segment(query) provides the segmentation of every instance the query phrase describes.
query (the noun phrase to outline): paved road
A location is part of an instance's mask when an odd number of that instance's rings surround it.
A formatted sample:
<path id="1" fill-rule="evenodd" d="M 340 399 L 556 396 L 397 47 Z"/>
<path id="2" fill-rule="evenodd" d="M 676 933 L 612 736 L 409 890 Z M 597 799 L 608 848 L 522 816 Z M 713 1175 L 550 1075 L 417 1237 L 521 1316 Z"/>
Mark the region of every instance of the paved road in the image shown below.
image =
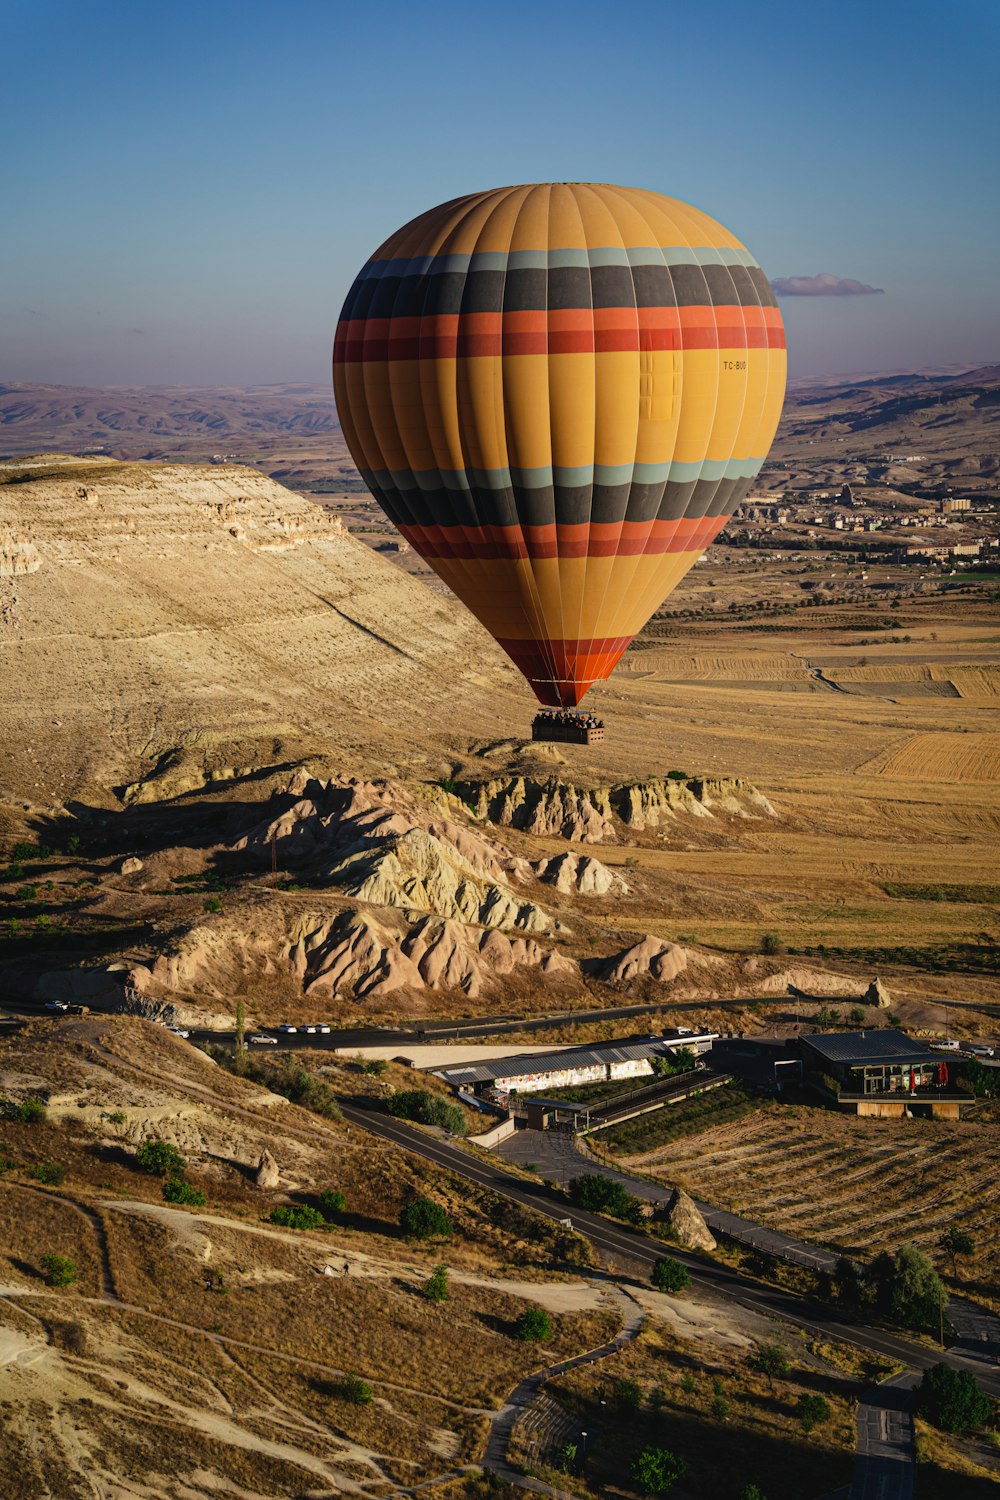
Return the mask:
<path id="1" fill-rule="evenodd" d="M 568 1132 L 521 1130 L 500 1145 L 497 1154 L 524 1167 L 530 1163 L 545 1178 L 565 1187 L 583 1172 L 594 1171 L 619 1182 L 635 1195 L 658 1204 L 668 1203 L 673 1191 L 652 1181 L 616 1170 L 594 1156 Z M 694 1199 L 709 1227 L 739 1242 L 807 1269 L 834 1271 L 839 1257 L 834 1253 L 763 1226 L 751 1220 Z M 987 1370 L 994 1369 L 1000 1357 L 1000 1318 L 961 1297 L 951 1296 L 945 1314 L 958 1335 L 957 1346 L 972 1360 L 981 1361 Z"/>
<path id="2" fill-rule="evenodd" d="M 638 1004 L 608 1008 L 589 1008 L 540 1016 L 522 1017 L 503 1015 L 401 1027 L 331 1029 L 328 1035 L 306 1035 L 302 1033 L 281 1040 L 281 1045 L 296 1049 L 373 1046 L 481 1038 L 569 1027 L 592 1022 L 635 1019 L 660 1012 L 702 1012 L 706 1009 L 737 1010 L 752 1003 L 773 1006 L 794 1006 L 794 997 L 784 996 L 674 1002 L 665 1000 L 650 1004 Z M 42 1002 L 13 999 L 3 999 L 2 1010 L 21 1016 L 54 1015 L 44 1010 Z M 1000 1006 L 936 999 L 933 1004 L 960 1011 L 973 1008 L 980 1012 L 1000 1016 Z M 233 1034 L 229 1032 L 192 1030 L 191 1039 L 197 1041 L 213 1041 L 221 1045 L 233 1045 Z M 817 997 L 841 1005 L 846 1004 L 845 997 Z M 253 1008 L 253 997 L 247 996 L 248 1010 Z M 994 1039 L 1000 1045 L 1000 1036 Z"/>
<path id="3" fill-rule="evenodd" d="M 615 1262 L 633 1262 L 647 1274 L 664 1251 L 662 1244 L 599 1216 L 566 1206 L 565 1199 L 540 1183 L 537 1187 L 491 1163 L 481 1161 L 459 1146 L 432 1136 L 387 1115 L 343 1105 L 344 1115 L 353 1123 L 482 1186 L 558 1221 L 570 1216 L 574 1227 L 604 1256 Z M 1000 1371 L 984 1369 L 983 1363 L 956 1349 L 941 1352 L 884 1330 L 842 1321 L 820 1306 L 780 1288 L 765 1286 L 719 1262 L 708 1261 L 673 1247 L 669 1253 L 686 1266 L 695 1285 L 727 1297 L 760 1314 L 785 1321 L 826 1338 L 876 1352 L 919 1371 L 943 1359 L 956 1368 L 971 1369 L 989 1395 L 1000 1397 Z"/>
<path id="4" fill-rule="evenodd" d="M 850 1494 L 851 1500 L 913 1500 L 915 1461 L 913 1415 L 913 1388 L 916 1378 L 911 1370 L 878 1386 L 858 1407 L 856 1417 L 857 1442 L 855 1465 Z"/>

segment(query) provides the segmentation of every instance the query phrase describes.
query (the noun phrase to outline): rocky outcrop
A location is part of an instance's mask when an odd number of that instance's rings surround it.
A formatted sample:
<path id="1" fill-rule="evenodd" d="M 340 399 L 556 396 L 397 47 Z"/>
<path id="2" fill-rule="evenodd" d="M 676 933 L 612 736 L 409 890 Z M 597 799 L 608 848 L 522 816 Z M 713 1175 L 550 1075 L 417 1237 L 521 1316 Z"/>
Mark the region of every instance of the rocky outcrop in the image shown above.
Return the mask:
<path id="1" fill-rule="evenodd" d="M 892 1005 L 892 996 L 880 979 L 876 977 L 869 985 L 865 993 L 864 999 L 868 1005 L 888 1010 Z"/>
<path id="2" fill-rule="evenodd" d="M 587 895 L 626 894 L 630 889 L 620 876 L 592 857 L 567 852 L 545 860 L 539 861 L 529 867 L 541 882 L 551 885 L 562 894 L 577 893 Z"/>
<path id="3" fill-rule="evenodd" d="M 277 1188 L 280 1181 L 280 1175 L 277 1163 L 271 1152 L 266 1147 L 261 1155 L 256 1169 L 255 1178 L 256 1185 L 265 1190 Z"/>
<path id="4" fill-rule="evenodd" d="M 143 861 L 136 857 L 126 857 L 119 866 L 119 870 L 122 875 L 129 875 L 139 873 L 144 869 L 144 865 Z"/>
<path id="5" fill-rule="evenodd" d="M 622 983 L 647 976 L 662 982 L 671 981 L 687 969 L 689 954 L 685 948 L 647 934 L 641 941 L 608 959 L 596 961 L 595 970 L 596 976 L 608 983 Z"/>
<path id="6" fill-rule="evenodd" d="M 3 528 L 0 532 L 0 577 L 19 577 L 36 572 L 42 565 L 42 559 L 36 546 L 27 535 Z"/>
<path id="7" fill-rule="evenodd" d="M 557 925 L 542 909 L 518 896 L 510 887 L 498 853 L 485 838 L 397 785 L 344 779 L 325 782 L 298 775 L 277 802 L 285 804 L 232 846 L 270 862 L 272 848 L 282 868 L 309 867 L 323 882 L 371 905 L 431 913 L 446 919 L 527 932 L 550 933 Z"/>
<path id="8" fill-rule="evenodd" d="M 663 1221 L 681 1245 L 688 1248 L 710 1252 L 716 1249 L 717 1243 L 707 1226 L 704 1218 L 688 1194 L 677 1187 L 663 1214 Z"/>
<path id="9" fill-rule="evenodd" d="M 747 780 L 694 777 L 683 780 L 669 778 L 583 789 L 553 778 L 543 782 L 529 777 L 516 776 L 475 783 L 463 783 L 460 789 L 481 819 L 540 835 L 557 836 L 583 843 L 614 842 L 620 838 L 622 827 L 638 831 L 658 828 L 681 815 L 704 818 L 723 813 L 743 819 L 777 816 L 768 799 Z"/>

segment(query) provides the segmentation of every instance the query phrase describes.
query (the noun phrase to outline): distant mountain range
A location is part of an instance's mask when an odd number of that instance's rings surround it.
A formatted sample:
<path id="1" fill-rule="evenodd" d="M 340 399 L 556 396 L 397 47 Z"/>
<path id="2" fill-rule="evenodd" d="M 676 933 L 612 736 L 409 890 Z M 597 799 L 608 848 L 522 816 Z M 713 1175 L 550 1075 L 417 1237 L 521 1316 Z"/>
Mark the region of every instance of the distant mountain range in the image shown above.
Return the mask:
<path id="1" fill-rule="evenodd" d="M 0 456 L 13 457 L 43 450 L 79 454 L 97 452 L 118 458 L 251 461 L 284 483 L 306 488 L 356 490 L 361 484 L 345 447 L 329 387 L 292 384 L 238 388 L 140 387 L 90 388 L 0 382 Z M 919 476 L 930 483 L 956 473 L 971 488 L 989 487 L 1000 472 L 1000 364 L 970 370 L 897 372 L 839 380 L 796 381 L 790 386 L 783 418 L 772 453 L 772 466 L 808 464 L 822 481 L 821 467 L 828 462 L 838 473 L 845 460 L 872 459 L 886 453 L 919 457 Z"/>

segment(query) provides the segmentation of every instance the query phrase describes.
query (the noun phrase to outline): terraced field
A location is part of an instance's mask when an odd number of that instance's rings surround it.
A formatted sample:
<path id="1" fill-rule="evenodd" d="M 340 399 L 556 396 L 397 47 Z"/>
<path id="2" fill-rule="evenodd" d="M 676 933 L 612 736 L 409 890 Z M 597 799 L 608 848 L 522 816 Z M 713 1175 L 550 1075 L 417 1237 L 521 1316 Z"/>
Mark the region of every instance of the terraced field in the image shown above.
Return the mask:
<path id="1" fill-rule="evenodd" d="M 951 1270 L 936 1245 L 951 1225 L 970 1231 L 977 1245 L 976 1255 L 958 1267 L 958 1280 L 990 1297 L 1000 1284 L 1000 1187 L 995 1166 L 1000 1152 L 1000 1125 L 970 1122 L 892 1121 L 861 1120 L 803 1106 L 767 1110 L 639 1154 L 615 1157 L 622 1169 L 636 1168 L 667 1183 L 678 1183 L 710 1203 L 745 1214 L 767 1225 L 839 1251 L 865 1257 L 908 1241 L 930 1252 L 944 1269 Z"/>

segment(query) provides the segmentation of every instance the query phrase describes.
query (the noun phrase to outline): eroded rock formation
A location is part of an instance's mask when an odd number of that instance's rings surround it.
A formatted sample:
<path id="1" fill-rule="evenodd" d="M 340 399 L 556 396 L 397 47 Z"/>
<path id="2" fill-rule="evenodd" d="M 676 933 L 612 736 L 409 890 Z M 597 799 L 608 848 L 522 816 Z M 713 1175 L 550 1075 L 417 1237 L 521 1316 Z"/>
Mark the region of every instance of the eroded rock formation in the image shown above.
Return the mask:
<path id="1" fill-rule="evenodd" d="M 543 782 L 530 777 L 513 776 L 488 781 L 463 783 L 461 789 L 479 817 L 501 826 L 511 826 L 536 835 L 559 836 L 580 843 L 616 842 L 621 835 L 621 827 L 637 831 L 658 828 L 681 814 L 702 818 L 721 812 L 742 818 L 776 817 L 772 804 L 749 782 L 742 779 L 692 778 L 684 781 L 669 778 L 583 789 L 553 777 Z"/>

